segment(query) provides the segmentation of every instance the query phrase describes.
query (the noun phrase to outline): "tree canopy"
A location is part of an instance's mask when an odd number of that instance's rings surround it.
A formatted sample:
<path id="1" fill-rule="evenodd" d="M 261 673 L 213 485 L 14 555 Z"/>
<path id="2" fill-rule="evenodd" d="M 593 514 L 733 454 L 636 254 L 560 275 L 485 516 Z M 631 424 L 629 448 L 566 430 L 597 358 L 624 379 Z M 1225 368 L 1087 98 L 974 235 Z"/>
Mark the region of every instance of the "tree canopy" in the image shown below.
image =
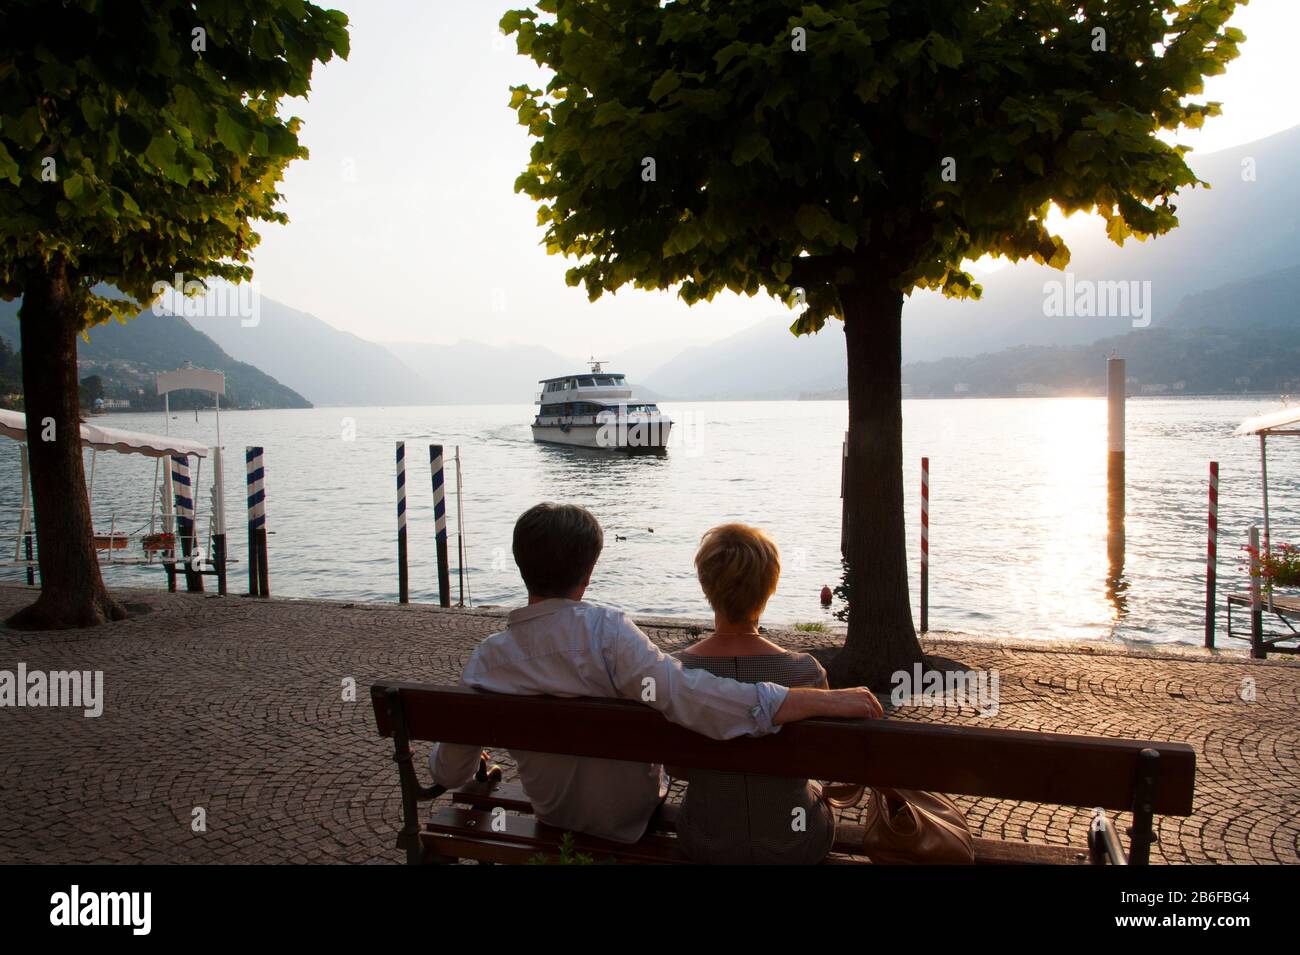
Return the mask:
<path id="1" fill-rule="evenodd" d="M 249 254 L 259 241 L 253 221 L 285 222 L 277 186 L 289 161 L 307 155 L 298 138 L 299 120 L 277 115 L 281 99 L 306 95 L 313 65 L 348 53 L 347 17 L 300 0 L 163 0 L 145 5 L 104 0 L 73 0 L 53 5 L 41 0 L 6 0 L 0 19 L 0 293 L 6 299 L 22 294 L 27 269 L 61 256 L 75 284 L 85 328 L 115 316 L 125 320 L 157 296 L 153 285 L 181 273 L 188 282 L 217 276 L 236 282 L 250 277 Z M 110 298 L 91 290 L 95 282 L 107 282 L 126 296 Z"/>
<path id="2" fill-rule="evenodd" d="M 1157 137 L 1158 131 L 1198 126 L 1220 106 L 1189 100 L 1236 55 L 1242 33 L 1226 25 L 1238 0 L 858 0 L 713 2 L 709 0 L 545 0 L 503 16 L 502 30 L 516 35 L 518 49 L 554 74 L 544 89 L 513 86 L 511 104 L 536 140 L 516 188 L 538 201 L 547 250 L 580 259 L 566 277 L 594 299 L 627 283 L 652 290 L 673 287 L 690 304 L 725 290 L 807 303 L 793 330 L 818 331 L 829 316 L 844 317 L 836 281 L 870 269 L 900 292 L 929 287 L 960 298 L 981 292 L 962 264 L 988 254 L 1066 266 L 1070 251 L 1045 223 L 1049 208 L 1097 211 L 1114 241 L 1160 234 L 1176 225 L 1175 191 L 1198 182 L 1184 160 L 1185 149 Z"/>

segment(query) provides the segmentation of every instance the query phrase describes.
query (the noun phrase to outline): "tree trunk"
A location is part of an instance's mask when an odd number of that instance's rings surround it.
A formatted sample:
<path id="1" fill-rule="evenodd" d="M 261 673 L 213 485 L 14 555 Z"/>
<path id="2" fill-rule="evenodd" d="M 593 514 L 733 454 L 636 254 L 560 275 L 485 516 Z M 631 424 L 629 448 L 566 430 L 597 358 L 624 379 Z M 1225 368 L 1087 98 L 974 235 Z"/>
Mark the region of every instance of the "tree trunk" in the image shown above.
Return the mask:
<path id="1" fill-rule="evenodd" d="M 829 674 L 832 686 L 868 686 L 878 690 L 890 688 L 892 674 L 923 660 L 911 615 L 904 523 L 901 392 L 901 323 L 903 295 L 880 280 L 870 280 L 841 288 L 848 365 L 849 427 L 845 481 L 846 551 L 850 625 L 843 650 L 833 659 Z"/>
<path id="2" fill-rule="evenodd" d="M 125 609 L 106 592 L 95 550 L 80 439 L 76 341 L 81 317 L 63 261 L 58 260 L 30 271 L 20 312 L 22 369 L 41 591 L 36 602 L 13 615 L 6 624 L 20 629 L 52 629 L 90 626 L 126 617 Z"/>

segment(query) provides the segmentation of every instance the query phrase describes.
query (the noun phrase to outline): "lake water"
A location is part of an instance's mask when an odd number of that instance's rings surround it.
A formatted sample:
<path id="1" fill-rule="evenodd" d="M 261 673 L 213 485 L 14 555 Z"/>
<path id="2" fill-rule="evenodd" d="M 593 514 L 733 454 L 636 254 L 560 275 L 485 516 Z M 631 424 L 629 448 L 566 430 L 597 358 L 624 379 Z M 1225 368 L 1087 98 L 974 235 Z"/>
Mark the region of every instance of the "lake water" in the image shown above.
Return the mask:
<path id="1" fill-rule="evenodd" d="M 767 528 L 782 550 L 784 570 L 765 622 L 836 622 L 818 600 L 820 588 L 839 581 L 840 453 L 847 415 L 845 402 L 666 402 L 664 408 L 676 421 L 671 449 L 663 457 L 633 457 L 540 446 L 531 441 L 529 406 L 322 409 L 222 412 L 231 554 L 241 560 L 246 552 L 243 447 L 265 446 L 271 589 L 275 595 L 373 600 L 396 600 L 394 441 L 407 440 L 412 600 L 436 601 L 434 528 L 427 445 L 433 440 L 462 449 L 467 581 L 473 605 L 515 605 L 525 596 L 509 553 L 512 523 L 523 508 L 549 498 L 588 506 L 604 524 L 607 544 L 589 590 L 590 599 L 639 614 L 710 616 L 693 573 L 692 557 L 701 534 L 716 522 L 743 521 Z M 1257 440 L 1230 436 L 1241 419 L 1279 407 L 1274 399 L 1130 399 L 1128 407 L 1128 539 L 1126 572 L 1118 595 L 1106 584 L 1106 408 L 1102 399 L 911 400 L 904 403 L 908 535 L 914 608 L 917 600 L 920 457 L 931 457 L 931 628 L 1032 638 L 1198 644 L 1202 640 L 1208 461 L 1221 461 L 1220 590 L 1246 585 L 1239 552 L 1251 522 L 1262 522 Z M 137 530 L 149 521 L 153 460 L 102 452 L 95 467 L 96 528 Z M 1275 544 L 1300 538 L 1300 439 L 1270 441 L 1271 508 Z M 0 525 L 7 557 L 12 557 L 18 498 L 18 445 L 0 442 Z M 171 433 L 213 443 L 213 414 L 176 413 Z M 164 587 L 161 568 L 109 567 L 109 584 Z M 97 420 L 107 426 L 161 433 L 163 415 L 123 414 Z M 448 476 L 453 602 L 458 598 L 454 478 Z M 206 529 L 211 468 L 205 461 L 197 498 Z M 232 593 L 246 588 L 246 566 L 232 565 Z M 21 580 L 22 570 L 6 568 L 6 579 Z"/>

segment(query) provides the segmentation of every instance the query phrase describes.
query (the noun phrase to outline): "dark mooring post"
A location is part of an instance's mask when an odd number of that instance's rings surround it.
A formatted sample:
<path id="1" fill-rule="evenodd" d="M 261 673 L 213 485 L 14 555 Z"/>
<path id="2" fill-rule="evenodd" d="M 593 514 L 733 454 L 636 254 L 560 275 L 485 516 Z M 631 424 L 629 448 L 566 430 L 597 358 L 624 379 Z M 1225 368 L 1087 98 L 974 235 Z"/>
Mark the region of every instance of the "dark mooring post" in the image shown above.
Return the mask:
<path id="1" fill-rule="evenodd" d="M 269 597 L 269 578 L 265 505 L 265 483 L 264 450 L 262 446 L 248 446 L 246 450 L 246 495 L 247 499 L 249 596 Z"/>
<path id="2" fill-rule="evenodd" d="M 195 508 L 187 455 L 171 455 L 172 478 L 175 506 L 176 537 L 181 546 L 187 592 L 202 592 L 204 588 L 199 563 L 198 543 L 196 535 Z"/>
<path id="3" fill-rule="evenodd" d="M 1108 554 L 1111 580 L 1117 579 L 1123 574 L 1125 557 L 1125 429 L 1126 359 L 1111 357 L 1108 362 Z"/>
<path id="4" fill-rule="evenodd" d="M 406 486 L 405 443 L 398 441 L 396 447 L 397 536 L 399 603 L 404 604 L 409 603 L 409 588 L 406 513 Z"/>
<path id="5" fill-rule="evenodd" d="M 435 520 L 435 537 L 439 602 L 442 607 L 450 607 L 450 588 L 447 531 L 446 526 L 443 445 L 429 444 L 429 450 Z"/>

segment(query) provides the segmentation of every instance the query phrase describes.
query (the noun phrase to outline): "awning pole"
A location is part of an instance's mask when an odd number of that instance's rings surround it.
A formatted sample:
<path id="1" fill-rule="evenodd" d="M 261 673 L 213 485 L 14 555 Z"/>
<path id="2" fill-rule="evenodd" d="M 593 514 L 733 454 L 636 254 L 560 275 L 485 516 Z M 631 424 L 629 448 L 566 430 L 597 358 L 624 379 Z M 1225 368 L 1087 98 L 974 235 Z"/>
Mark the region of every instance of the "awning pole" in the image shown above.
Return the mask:
<path id="1" fill-rule="evenodd" d="M 1268 479 L 1266 449 L 1266 432 L 1259 433 L 1260 443 L 1261 469 L 1263 497 L 1264 527 L 1264 554 L 1271 554 L 1271 541 L 1268 494 Z"/>

